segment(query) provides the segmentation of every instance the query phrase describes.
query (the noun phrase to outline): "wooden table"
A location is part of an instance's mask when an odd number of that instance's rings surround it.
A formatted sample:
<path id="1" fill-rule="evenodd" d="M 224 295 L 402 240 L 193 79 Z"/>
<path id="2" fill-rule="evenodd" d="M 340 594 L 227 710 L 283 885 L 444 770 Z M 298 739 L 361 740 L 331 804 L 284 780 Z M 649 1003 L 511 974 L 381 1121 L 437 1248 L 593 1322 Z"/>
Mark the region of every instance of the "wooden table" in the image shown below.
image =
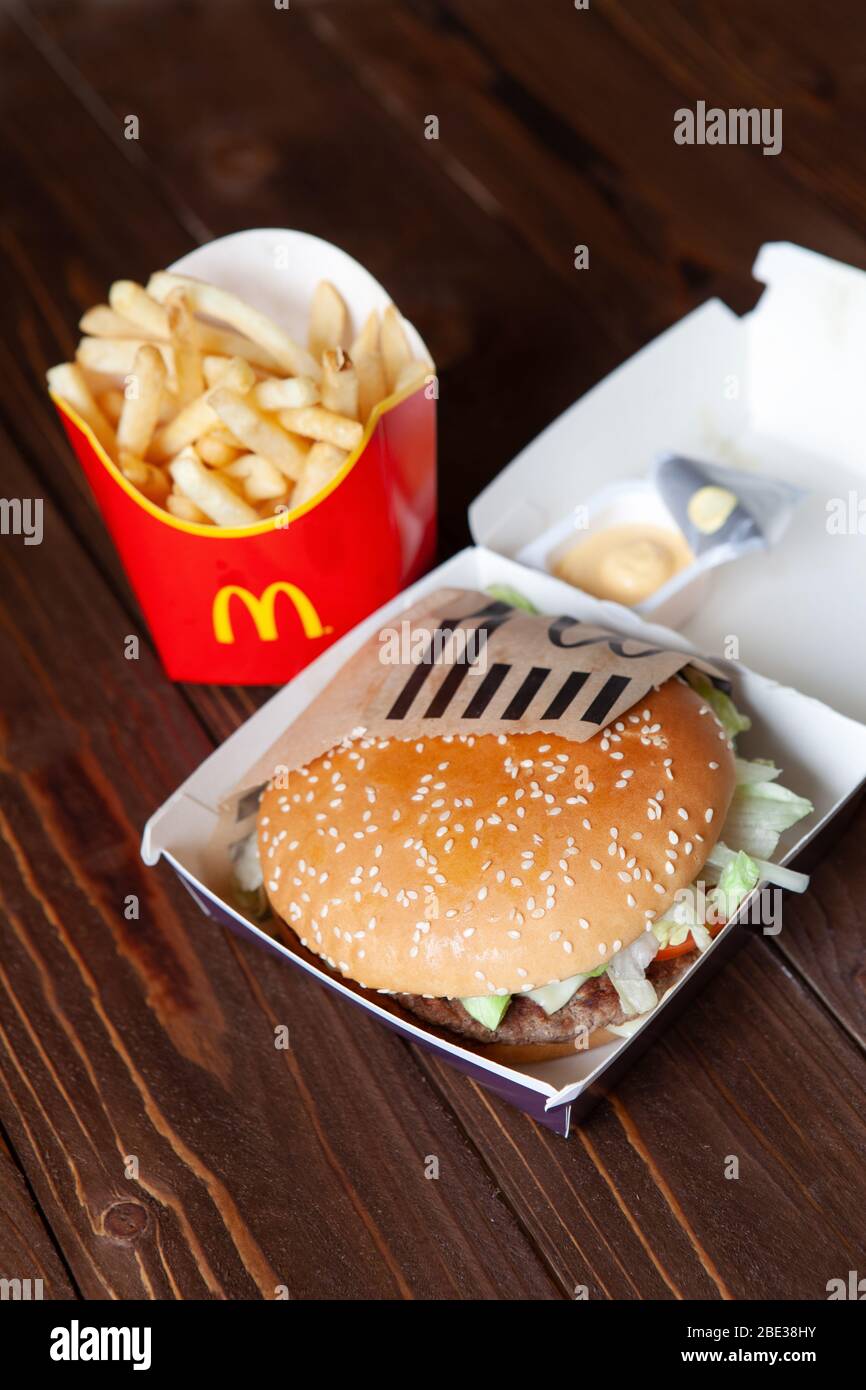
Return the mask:
<path id="1" fill-rule="evenodd" d="M 337 241 L 373 271 L 427 338 L 441 371 L 442 556 L 467 541 L 466 504 L 548 421 L 621 360 L 711 294 L 744 311 L 758 297 L 749 266 L 762 241 L 787 238 L 866 267 L 866 93 L 861 5 L 761 0 L 593 0 L 587 13 L 565 0 L 293 0 L 287 12 L 264 3 L 36 0 L 0 8 L 5 333 L 0 344 L 4 496 L 45 497 L 44 544 L 0 537 L 2 739 L 0 821 L 0 1275 L 40 1278 L 56 1298 L 271 1298 L 282 1284 L 293 1298 L 563 1299 L 585 1284 L 592 1298 L 824 1298 L 827 1279 L 866 1269 L 864 986 L 865 811 L 840 835 L 803 900 L 789 902 L 782 937 L 754 939 L 567 1143 L 338 1003 L 285 966 L 212 928 L 166 870 L 145 871 L 137 855 L 141 827 L 154 808 L 270 692 L 171 685 L 162 674 L 112 548 L 43 390 L 44 368 L 74 351 L 78 315 L 120 275 L 142 279 L 201 240 L 247 226 L 297 226 Z M 784 107 L 784 150 L 683 148 L 673 142 L 673 110 L 695 102 Z M 293 1050 L 275 1050 L 273 1029 L 289 1024 Z M 124 659 L 128 633 L 143 635 L 139 661 Z M 590 270 L 574 270 L 574 245 L 590 247 Z M 140 895 L 141 920 L 124 920 L 127 894 Z M 139 116 L 140 139 L 123 138 L 127 115 Z M 424 138 L 429 114 L 440 117 L 439 140 Z M 739 1180 L 724 1178 L 729 1155 L 739 1158 Z"/>

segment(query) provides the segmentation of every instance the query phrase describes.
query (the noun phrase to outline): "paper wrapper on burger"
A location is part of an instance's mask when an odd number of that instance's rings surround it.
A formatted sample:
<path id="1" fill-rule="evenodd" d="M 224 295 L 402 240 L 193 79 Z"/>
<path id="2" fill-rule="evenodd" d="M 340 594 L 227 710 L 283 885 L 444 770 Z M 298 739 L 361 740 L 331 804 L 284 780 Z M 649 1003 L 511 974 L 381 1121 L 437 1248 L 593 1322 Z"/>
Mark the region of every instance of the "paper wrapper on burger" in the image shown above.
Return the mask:
<path id="1" fill-rule="evenodd" d="M 222 835 L 236 843 L 255 826 L 261 785 L 269 782 L 258 825 L 265 881 L 271 904 L 307 948 L 345 979 L 367 989 L 444 1005 L 462 997 L 519 993 L 596 969 L 610 953 L 637 939 L 676 892 L 693 881 L 723 819 L 733 787 L 733 760 L 698 695 L 674 676 L 688 664 L 718 674 L 695 658 L 561 616 L 530 615 L 479 591 L 438 590 L 404 613 L 398 624 L 378 631 L 260 759 L 227 803 Z M 449 1027 L 448 1011 L 428 1006 L 420 1012 L 431 1025 Z"/>

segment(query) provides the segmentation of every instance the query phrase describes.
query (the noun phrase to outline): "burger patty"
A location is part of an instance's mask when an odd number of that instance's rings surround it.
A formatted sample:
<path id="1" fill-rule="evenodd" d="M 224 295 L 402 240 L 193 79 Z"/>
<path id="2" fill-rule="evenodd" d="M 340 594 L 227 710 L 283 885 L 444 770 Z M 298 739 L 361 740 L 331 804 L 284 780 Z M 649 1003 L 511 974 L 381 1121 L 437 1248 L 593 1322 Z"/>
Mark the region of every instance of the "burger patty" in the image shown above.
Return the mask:
<path id="1" fill-rule="evenodd" d="M 402 1006 L 428 1023 L 483 1043 L 528 1044 L 549 1044 L 569 1041 L 584 1029 L 589 1036 L 598 1029 L 625 1023 L 627 1019 L 615 989 L 605 974 L 588 979 L 562 1008 L 549 1016 L 538 1003 L 525 995 L 515 994 L 498 1028 L 491 1032 L 468 1013 L 458 999 L 438 998 L 399 994 L 395 996 Z M 660 996 L 680 978 L 696 959 L 697 951 L 693 950 L 668 960 L 652 962 L 645 973 Z"/>

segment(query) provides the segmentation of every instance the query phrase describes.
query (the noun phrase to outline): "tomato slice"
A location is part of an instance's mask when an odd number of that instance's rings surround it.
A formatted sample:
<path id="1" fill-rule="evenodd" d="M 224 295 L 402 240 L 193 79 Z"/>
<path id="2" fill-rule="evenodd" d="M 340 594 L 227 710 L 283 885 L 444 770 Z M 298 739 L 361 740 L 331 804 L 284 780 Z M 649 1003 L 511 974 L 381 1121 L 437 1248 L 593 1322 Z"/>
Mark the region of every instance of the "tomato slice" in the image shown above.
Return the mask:
<path id="1" fill-rule="evenodd" d="M 655 957 L 654 961 L 661 961 L 675 958 L 690 951 L 697 950 L 697 944 L 690 932 L 681 944 L 660 948 Z M 713 938 L 720 932 L 725 923 L 724 921 L 707 926 L 710 934 Z"/>

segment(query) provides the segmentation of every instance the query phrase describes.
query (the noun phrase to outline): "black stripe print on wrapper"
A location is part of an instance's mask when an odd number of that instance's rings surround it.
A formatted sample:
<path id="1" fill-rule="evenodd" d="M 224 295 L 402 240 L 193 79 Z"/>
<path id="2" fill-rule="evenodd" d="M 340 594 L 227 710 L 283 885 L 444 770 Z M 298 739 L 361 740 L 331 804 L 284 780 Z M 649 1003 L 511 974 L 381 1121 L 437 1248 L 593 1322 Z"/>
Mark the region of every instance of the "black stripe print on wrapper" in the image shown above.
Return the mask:
<path id="1" fill-rule="evenodd" d="M 235 794 L 247 793 L 272 776 L 276 767 L 294 770 L 341 744 L 355 740 L 420 739 L 427 735 L 512 734 L 522 730 L 557 733 L 581 743 L 619 718 L 691 663 L 712 679 L 722 674 L 702 659 L 564 615 L 528 614 L 477 590 L 448 588 L 429 593 L 400 613 L 399 657 L 391 655 L 395 628 L 387 626 L 372 634 L 316 696 L 248 769 Z M 403 656 L 405 636 L 409 635 L 411 656 Z"/>
<path id="2" fill-rule="evenodd" d="M 490 703 L 503 681 L 512 669 L 510 664 L 494 663 L 484 677 L 478 689 L 463 713 L 463 717 L 467 719 L 476 719 L 481 717 L 486 711 Z"/>
<path id="3" fill-rule="evenodd" d="M 582 718 L 585 722 L 601 725 L 606 719 L 609 713 L 619 698 L 631 683 L 630 678 L 616 675 L 609 676 L 601 690 L 591 703 Z"/>
<path id="4" fill-rule="evenodd" d="M 469 623 L 475 618 L 489 619 L 477 625 L 479 655 L 493 632 L 515 611 L 501 601 L 496 601 L 475 612 L 460 618 L 445 618 L 438 623 L 436 632 L 428 643 L 423 658 L 415 668 L 386 716 L 387 720 L 400 720 L 408 714 L 417 696 L 434 668 L 435 639 L 440 634 L 453 632 L 463 623 Z M 425 717 L 438 718 L 444 714 L 454 694 L 470 669 L 469 662 L 459 662 L 449 670 L 442 685 L 425 712 Z"/>
<path id="5" fill-rule="evenodd" d="M 547 620 L 539 614 L 535 622 L 544 625 L 546 640 L 559 654 L 560 663 L 541 664 L 537 641 L 521 663 L 521 644 L 506 637 L 526 614 L 497 600 L 458 616 L 439 620 L 424 649 L 424 654 L 393 701 L 385 720 L 442 720 L 447 726 L 469 720 L 487 720 L 492 724 L 519 723 L 523 720 L 574 727 L 600 728 L 644 696 L 648 685 L 644 669 L 644 661 L 675 654 L 637 639 L 602 630 L 567 614 Z M 436 681 L 436 687 L 419 708 L 418 697 L 431 680 L 432 669 L 442 664 L 442 639 L 461 627 L 476 634 L 474 659 L 457 659 Z M 562 655 L 606 647 L 628 670 L 610 673 L 588 656 L 586 670 L 562 668 Z M 505 623 L 507 659 L 492 663 L 487 671 L 478 670 L 478 658 Z M 685 662 L 674 658 L 662 681 Z"/>
<path id="6" fill-rule="evenodd" d="M 505 720 L 513 720 L 520 719 L 525 713 L 534 697 L 547 678 L 550 674 L 550 668 L 537 667 L 533 666 L 523 681 L 501 716 Z"/>

